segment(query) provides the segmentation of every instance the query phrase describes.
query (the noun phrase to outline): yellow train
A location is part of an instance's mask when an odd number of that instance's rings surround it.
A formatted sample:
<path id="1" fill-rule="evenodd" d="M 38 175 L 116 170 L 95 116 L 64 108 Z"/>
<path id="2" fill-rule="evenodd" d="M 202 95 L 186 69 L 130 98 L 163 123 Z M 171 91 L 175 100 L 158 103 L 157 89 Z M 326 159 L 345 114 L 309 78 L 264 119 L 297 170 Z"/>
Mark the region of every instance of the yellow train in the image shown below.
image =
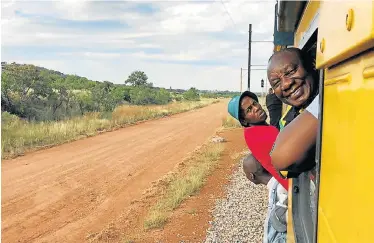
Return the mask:
<path id="1" fill-rule="evenodd" d="M 274 42 L 276 51 L 291 45 L 307 51 L 314 55 L 320 74 L 320 129 L 317 144 L 317 165 L 314 178 L 309 176 L 310 172 L 301 174 L 298 178 L 291 179 L 289 194 L 288 236 L 287 243 L 374 243 L 374 158 L 371 152 L 374 151 L 374 1 L 367 0 L 345 1 L 284 1 L 278 0 L 275 11 Z M 315 190 L 311 190 L 311 184 L 315 185 Z"/>

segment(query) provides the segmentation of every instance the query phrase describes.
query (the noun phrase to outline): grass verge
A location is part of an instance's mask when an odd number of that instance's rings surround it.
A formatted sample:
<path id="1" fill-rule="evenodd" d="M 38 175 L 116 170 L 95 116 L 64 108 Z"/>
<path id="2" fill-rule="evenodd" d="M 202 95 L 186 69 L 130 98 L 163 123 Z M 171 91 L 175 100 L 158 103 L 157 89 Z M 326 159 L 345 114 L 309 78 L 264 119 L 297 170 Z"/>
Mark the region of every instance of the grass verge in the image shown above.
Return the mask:
<path id="1" fill-rule="evenodd" d="M 16 116 L 5 113 L 2 114 L 1 145 L 2 158 L 12 158 L 22 154 L 28 151 L 35 150 L 46 147 L 49 147 L 80 139 L 80 138 L 92 136 L 102 132 L 111 131 L 142 121 L 154 119 L 204 107 L 210 104 L 220 102 L 215 99 L 202 99 L 201 101 L 189 102 L 177 102 L 161 106 L 134 106 L 126 105 L 118 107 L 111 113 L 89 113 L 84 116 L 62 121 L 40 122 L 29 122 L 21 120 Z"/>
<path id="2" fill-rule="evenodd" d="M 145 219 L 144 224 L 145 229 L 161 228 L 166 223 L 170 215 L 171 211 L 178 207 L 186 198 L 196 193 L 204 185 L 206 177 L 209 175 L 218 163 L 224 148 L 224 145 L 211 143 L 203 147 L 202 149 L 191 156 L 191 161 L 187 164 L 191 165 L 186 168 L 185 172 L 173 177 L 167 187 L 165 193 L 151 209 Z"/>
<path id="3" fill-rule="evenodd" d="M 229 115 L 226 116 L 226 117 L 222 119 L 222 126 L 225 128 L 238 128 L 242 127 L 240 123 L 235 119 Z"/>

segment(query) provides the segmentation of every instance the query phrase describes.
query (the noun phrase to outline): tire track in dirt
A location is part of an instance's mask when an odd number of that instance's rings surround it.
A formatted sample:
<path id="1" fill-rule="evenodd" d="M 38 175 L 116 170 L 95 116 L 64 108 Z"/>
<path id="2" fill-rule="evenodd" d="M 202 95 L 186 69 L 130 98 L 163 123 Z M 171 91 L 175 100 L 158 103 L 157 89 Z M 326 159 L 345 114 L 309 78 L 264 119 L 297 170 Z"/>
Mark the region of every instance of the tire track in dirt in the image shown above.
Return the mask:
<path id="1" fill-rule="evenodd" d="M 84 242 L 88 233 L 98 231 L 121 215 L 130 205 L 132 201 L 140 198 L 144 190 L 150 187 L 152 182 L 162 177 L 198 146 L 202 144 L 221 125 L 222 119 L 226 114 L 226 102 L 216 104 L 197 110 L 149 122 L 88 138 L 41 151 L 36 152 L 11 160 L 3 160 L 2 165 L 2 241 L 10 242 Z"/>

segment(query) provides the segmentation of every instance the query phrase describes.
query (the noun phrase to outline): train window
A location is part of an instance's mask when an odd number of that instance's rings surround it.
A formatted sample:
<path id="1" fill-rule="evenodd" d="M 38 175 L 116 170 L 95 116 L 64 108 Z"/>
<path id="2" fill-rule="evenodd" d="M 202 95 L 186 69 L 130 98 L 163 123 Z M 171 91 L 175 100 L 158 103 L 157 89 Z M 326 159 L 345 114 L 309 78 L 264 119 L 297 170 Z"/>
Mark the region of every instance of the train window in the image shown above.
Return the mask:
<path id="1" fill-rule="evenodd" d="M 310 208 L 312 217 L 313 227 L 314 228 L 316 224 L 317 209 L 317 205 L 316 182 L 316 168 L 315 166 L 308 174 L 310 182 L 310 188 L 309 192 L 310 200 L 309 198 L 310 204 Z"/>
<path id="2" fill-rule="evenodd" d="M 297 243 L 312 243 L 314 238 L 314 220 L 312 220 L 313 215 L 312 210 L 311 190 L 310 189 L 313 184 L 309 176 L 309 172 L 300 174 L 297 178 L 293 179 L 292 213 L 294 230 L 295 234 L 295 238 Z"/>
<path id="3" fill-rule="evenodd" d="M 297 178 L 293 179 L 292 213 L 294 226 L 295 237 L 296 243 L 314 243 L 316 239 L 315 235 L 317 226 L 316 221 L 317 223 L 318 193 L 319 160 L 319 151 L 320 145 L 317 141 L 316 148 L 316 160 L 317 166 L 310 171 L 303 173 Z M 315 61 L 317 45 L 317 29 L 310 37 L 310 38 L 302 47 L 303 50 L 308 52 L 313 58 Z M 320 74 L 320 79 L 323 78 Z M 319 82 L 321 85 L 321 80 Z"/>
<path id="4" fill-rule="evenodd" d="M 320 97 L 319 104 L 319 127 L 317 139 L 316 144 L 316 166 L 314 172 L 313 182 L 315 186 L 314 195 L 312 200 L 314 204 L 315 209 L 312 215 L 312 217 L 314 221 L 314 227 L 313 242 L 317 242 L 317 231 L 318 213 L 318 206 L 319 186 L 320 174 L 321 158 L 322 136 L 322 132 L 323 126 L 322 128 L 323 114 L 323 108 L 324 86 L 324 74 L 323 70 L 320 71 L 319 80 L 319 99 Z"/>

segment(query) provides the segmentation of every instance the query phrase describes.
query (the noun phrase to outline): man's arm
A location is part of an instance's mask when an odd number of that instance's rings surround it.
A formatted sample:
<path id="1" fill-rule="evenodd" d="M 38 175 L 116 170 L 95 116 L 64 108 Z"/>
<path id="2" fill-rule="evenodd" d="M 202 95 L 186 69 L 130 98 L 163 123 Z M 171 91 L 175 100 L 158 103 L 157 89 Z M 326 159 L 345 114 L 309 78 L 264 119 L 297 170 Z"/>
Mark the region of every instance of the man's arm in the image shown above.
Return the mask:
<path id="1" fill-rule="evenodd" d="M 302 113 L 280 132 L 276 140 L 274 149 L 271 155 L 272 159 L 272 163 L 275 168 L 279 170 L 283 170 L 295 163 L 297 164 L 305 158 L 308 151 L 316 142 L 317 135 L 319 123 L 318 120 L 318 111 L 319 107 L 318 102 L 319 96 L 317 96 L 307 109 L 307 110 Z"/>

